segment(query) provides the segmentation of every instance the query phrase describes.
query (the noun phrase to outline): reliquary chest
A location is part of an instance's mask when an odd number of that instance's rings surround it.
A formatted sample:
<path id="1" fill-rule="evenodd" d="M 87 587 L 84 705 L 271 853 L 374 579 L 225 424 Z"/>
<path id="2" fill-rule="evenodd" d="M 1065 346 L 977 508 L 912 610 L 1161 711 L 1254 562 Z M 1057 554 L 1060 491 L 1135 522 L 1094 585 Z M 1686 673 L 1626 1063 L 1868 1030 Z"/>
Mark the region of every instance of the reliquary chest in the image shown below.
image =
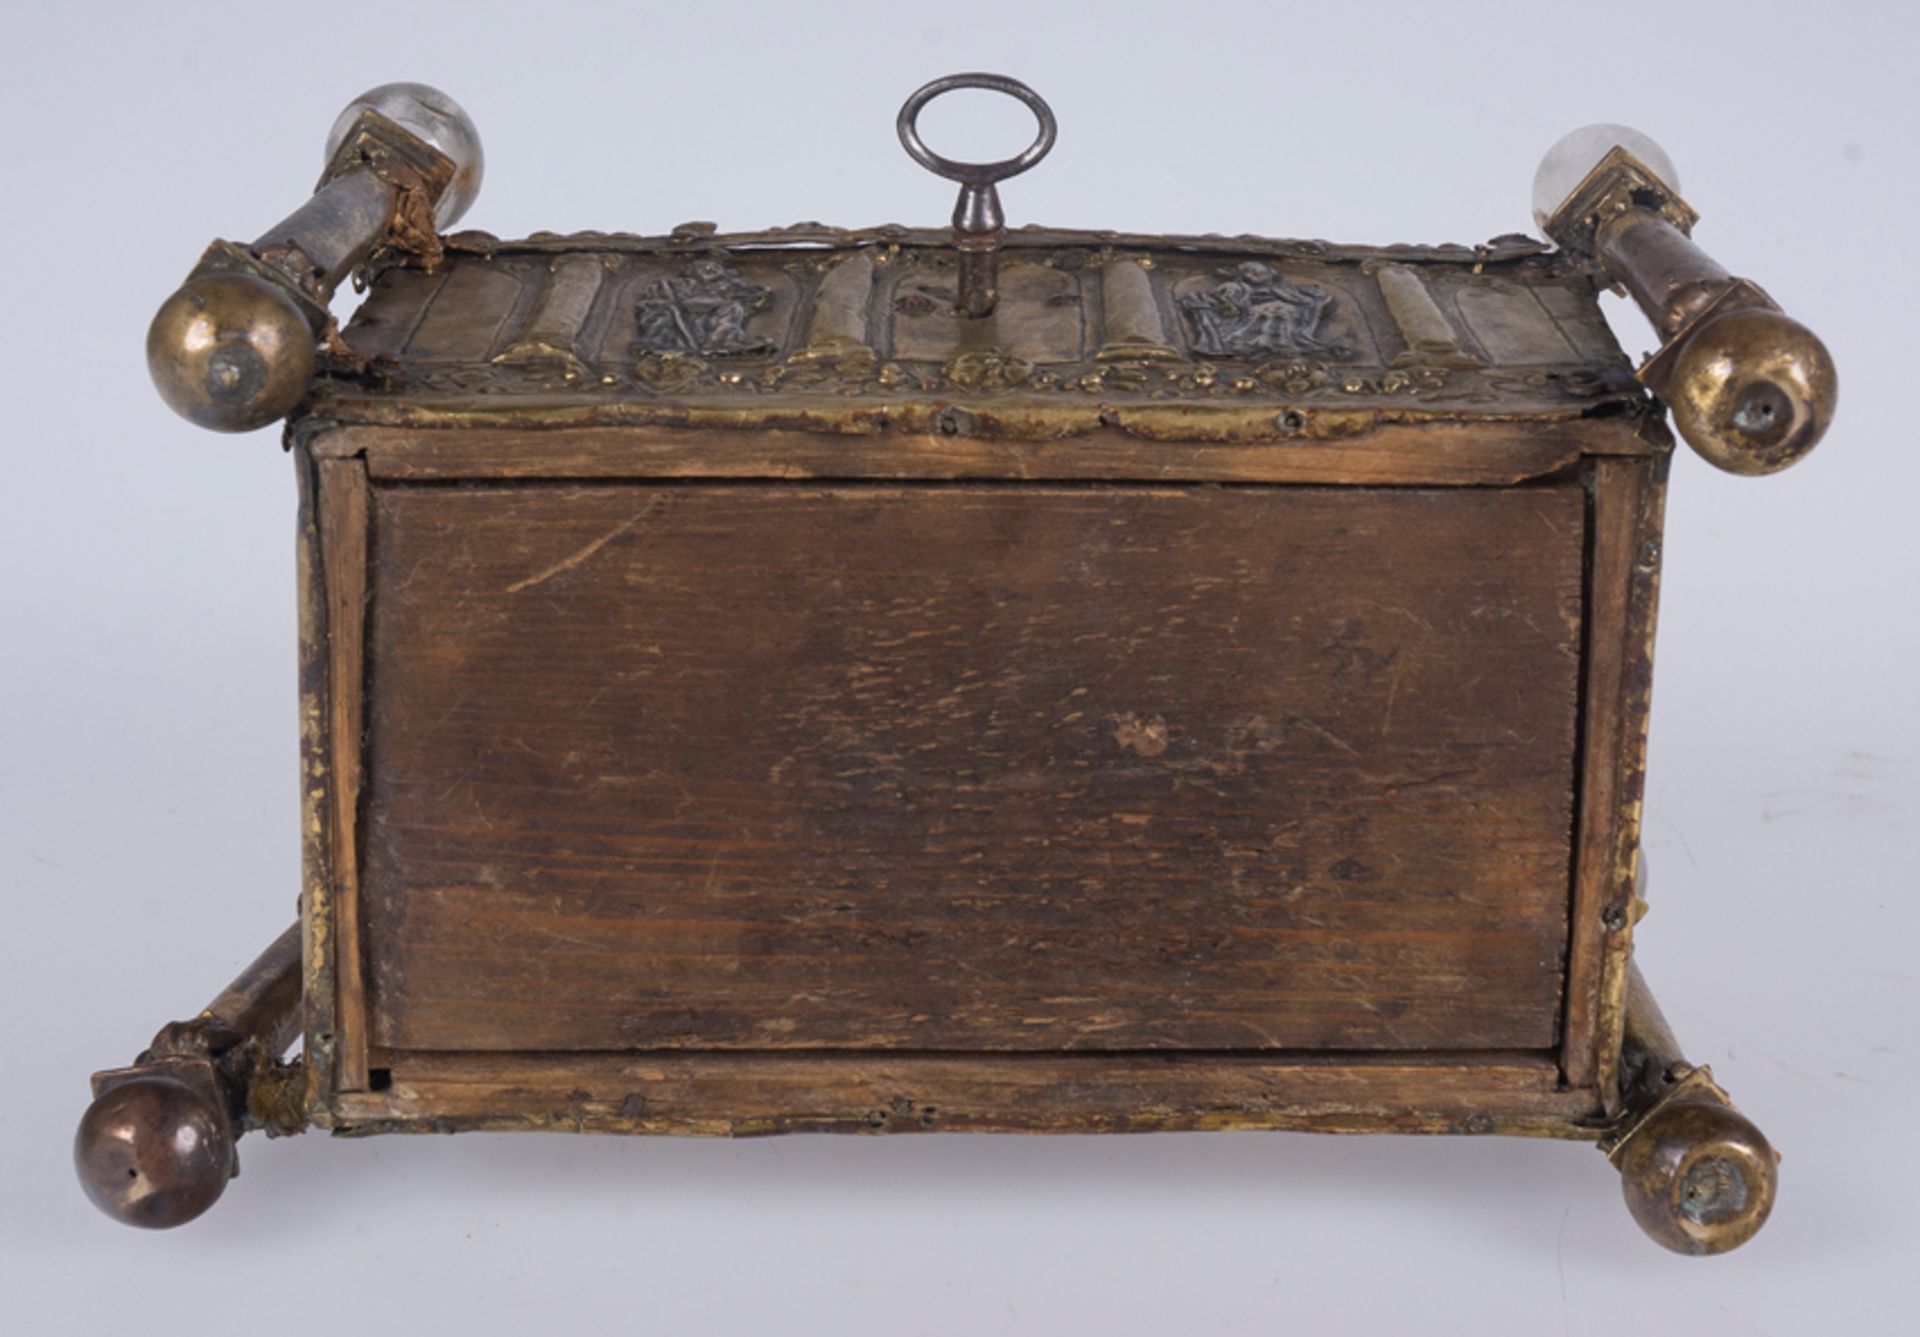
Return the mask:
<path id="1" fill-rule="evenodd" d="M 995 184 L 1045 155 L 1054 118 L 1031 89 L 995 76 L 955 76 L 914 94 L 899 127 L 913 157 L 961 186 L 952 226 L 499 238 L 448 229 L 478 187 L 479 145 L 459 108 L 420 85 L 376 89 L 343 114 L 315 200 L 250 246 L 217 243 L 156 320 L 148 351 L 168 402 L 208 427 L 246 429 L 282 418 L 298 481 L 305 877 L 298 923 L 198 1018 L 167 1027 L 133 1067 L 101 1074 L 75 1150 L 90 1194 L 124 1220 L 174 1225 L 218 1197 L 240 1132 L 526 1129 L 676 1133 L 1258 1129 L 1536 1134 L 1600 1142 L 1620 1168 L 1633 1214 L 1670 1248 L 1713 1253 L 1748 1238 L 1772 1206 L 1775 1154 L 1704 1070 L 1684 1061 L 1632 965 L 1642 773 L 1671 406 L 1684 436 L 1724 468 L 1766 473 L 1809 449 L 1833 409 L 1833 369 L 1818 341 L 1699 251 L 1664 155 L 1630 131 L 1577 132 L 1542 165 L 1544 242 L 1402 248 L 1005 226 Z M 966 85 L 1007 91 L 1035 109 L 1041 139 L 1004 164 L 955 164 L 926 150 L 913 125 L 927 99 Z M 1597 303 L 1613 284 L 1641 300 L 1665 343 L 1636 373 Z M 370 289 L 342 329 L 326 316 L 333 285 L 357 271 Z"/>

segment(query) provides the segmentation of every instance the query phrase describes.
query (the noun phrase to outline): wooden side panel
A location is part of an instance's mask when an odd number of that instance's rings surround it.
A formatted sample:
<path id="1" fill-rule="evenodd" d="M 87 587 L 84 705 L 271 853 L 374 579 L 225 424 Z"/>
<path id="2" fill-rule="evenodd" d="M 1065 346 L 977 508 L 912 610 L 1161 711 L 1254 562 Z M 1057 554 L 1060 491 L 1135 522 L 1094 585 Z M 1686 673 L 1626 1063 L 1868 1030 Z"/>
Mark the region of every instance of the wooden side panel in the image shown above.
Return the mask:
<path id="1" fill-rule="evenodd" d="M 1579 485 L 1507 489 L 613 486 L 375 486 L 363 902 L 374 1044 L 400 1050 L 786 1049 L 1549 1049 L 1558 1042 L 1567 923 L 1584 525 Z"/>

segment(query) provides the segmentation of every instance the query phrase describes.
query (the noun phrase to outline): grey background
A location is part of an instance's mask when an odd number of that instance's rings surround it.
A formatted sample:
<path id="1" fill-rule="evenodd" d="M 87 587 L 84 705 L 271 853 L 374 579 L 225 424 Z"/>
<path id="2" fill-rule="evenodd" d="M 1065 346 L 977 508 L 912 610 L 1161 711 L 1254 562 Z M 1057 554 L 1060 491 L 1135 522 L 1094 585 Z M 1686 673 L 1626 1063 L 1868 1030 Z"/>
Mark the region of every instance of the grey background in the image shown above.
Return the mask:
<path id="1" fill-rule="evenodd" d="M 1603 1332 L 1892 1332 L 1916 1253 L 1916 796 L 1920 794 L 1915 615 L 1915 131 L 1908 6 L 1102 4 L 272 6 L 8 6 L 0 33 L 7 180 L 0 541 L 0 1308 L 13 1332 L 204 1331 L 808 1333 Z M 952 192 L 906 160 L 890 128 L 897 103 L 926 77 L 966 68 L 1004 69 L 1037 85 L 1063 122 L 1053 158 L 1004 190 L 1012 221 L 1399 241 L 1477 240 L 1526 227 L 1532 167 L 1561 131 L 1595 119 L 1637 123 L 1671 150 L 1712 254 L 1762 283 L 1830 340 L 1845 386 L 1837 426 L 1818 454 L 1782 478 L 1733 479 L 1683 451 L 1673 473 L 1646 826 L 1654 901 L 1640 955 L 1682 1037 L 1786 1152 L 1777 1218 L 1746 1251 L 1702 1264 L 1667 1256 L 1640 1237 L 1600 1156 L 1579 1144 L 1250 1135 L 1043 1139 L 942 1137 L 724 1142 L 516 1136 L 247 1143 L 244 1175 L 209 1217 L 172 1235 L 137 1235 L 98 1218 L 71 1182 L 67 1145 L 91 1069 L 128 1060 L 163 1020 L 192 1013 L 294 915 L 297 873 L 291 471 L 272 431 L 221 439 L 177 422 L 152 395 L 141 359 L 146 321 L 214 234 L 247 239 L 306 196 L 337 108 L 366 85 L 414 77 L 450 90 L 479 120 L 490 166 L 471 224 L 511 236 L 538 229 L 944 220 Z M 1026 142 L 1023 112 L 955 99 L 926 122 L 935 147 L 972 155 Z M 1612 303 L 1630 351 L 1649 346 L 1644 322 Z"/>

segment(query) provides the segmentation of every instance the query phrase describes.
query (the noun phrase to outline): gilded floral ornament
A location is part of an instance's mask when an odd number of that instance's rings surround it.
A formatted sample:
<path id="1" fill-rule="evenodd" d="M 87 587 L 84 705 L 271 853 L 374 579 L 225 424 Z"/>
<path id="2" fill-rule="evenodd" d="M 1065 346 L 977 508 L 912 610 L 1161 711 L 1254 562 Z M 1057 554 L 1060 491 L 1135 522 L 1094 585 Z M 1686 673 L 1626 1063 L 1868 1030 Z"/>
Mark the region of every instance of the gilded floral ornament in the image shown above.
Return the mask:
<path id="1" fill-rule="evenodd" d="M 713 368 L 702 359 L 677 352 L 661 352 L 642 355 L 634 364 L 633 377 L 642 385 L 665 394 L 679 393 L 713 379 Z"/>
<path id="2" fill-rule="evenodd" d="M 932 380 L 892 360 L 882 360 L 872 348 L 864 344 L 845 342 L 807 349 L 768 368 L 758 376 L 758 385 L 766 390 L 791 389 L 820 389 L 852 394 L 872 390 L 921 390 L 934 388 Z"/>
<path id="3" fill-rule="evenodd" d="M 995 390 L 1015 388 L 1027 384 L 1033 376 L 1034 366 L 1023 358 L 997 353 L 965 353 L 954 358 L 942 368 L 941 374 L 947 384 L 956 388 L 972 390 Z"/>

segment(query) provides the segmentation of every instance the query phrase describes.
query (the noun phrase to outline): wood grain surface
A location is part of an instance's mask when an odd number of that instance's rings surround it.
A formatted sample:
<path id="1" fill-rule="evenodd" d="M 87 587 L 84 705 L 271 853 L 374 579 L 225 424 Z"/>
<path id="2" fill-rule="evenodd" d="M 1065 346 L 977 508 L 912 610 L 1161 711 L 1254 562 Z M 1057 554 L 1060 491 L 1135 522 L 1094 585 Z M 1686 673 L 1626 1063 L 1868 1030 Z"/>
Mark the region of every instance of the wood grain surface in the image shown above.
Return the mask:
<path id="1" fill-rule="evenodd" d="M 1585 517 L 1579 483 L 1501 489 L 896 485 L 374 484 L 361 903 L 372 1043 L 386 1050 L 1543 1050 L 1557 1043 L 1566 941 Z"/>
<path id="2" fill-rule="evenodd" d="M 1551 1056 L 1499 1052 L 1311 1055 L 1197 1052 L 945 1053 L 708 1050 L 620 1054 L 525 1055 L 418 1053 L 395 1055 L 388 1088 L 376 1093 L 342 1093 L 333 1104 L 330 1126 L 342 1133 L 495 1129 L 740 1136 L 802 1132 L 868 1133 L 971 1132 L 1074 1133 L 1249 1129 L 1308 1129 L 1322 1132 L 1501 1133 L 1595 1140 L 1604 1130 L 1590 1092 L 1565 1089 Z"/>
<path id="3" fill-rule="evenodd" d="M 368 482 L 362 460 L 320 461 L 320 548 L 326 571 L 327 685 L 328 790 L 332 809 L 324 823 L 331 845 L 327 865 L 332 871 L 333 932 L 336 939 L 335 1082 L 340 1089 L 359 1090 L 367 1086 L 367 1044 L 366 993 L 362 973 L 365 957 L 359 920 L 359 807 L 363 763 L 365 634 L 367 600 Z"/>
<path id="4" fill-rule="evenodd" d="M 367 426 L 330 427 L 314 436 L 313 452 L 321 458 L 365 458 L 371 477 L 380 481 L 588 480 L 950 481 L 1230 483 L 1473 486 L 1518 484 L 1570 471 L 1584 455 L 1652 453 L 1646 443 L 1614 422 L 1522 423 L 1380 423 L 1370 415 L 1354 415 L 1327 426 L 1327 434 L 1286 441 L 1166 441 L 1110 429 L 1040 441 L 917 433 L 897 428 L 862 433 L 738 428 L 634 426 L 545 428 L 464 426 L 433 431 Z"/>

